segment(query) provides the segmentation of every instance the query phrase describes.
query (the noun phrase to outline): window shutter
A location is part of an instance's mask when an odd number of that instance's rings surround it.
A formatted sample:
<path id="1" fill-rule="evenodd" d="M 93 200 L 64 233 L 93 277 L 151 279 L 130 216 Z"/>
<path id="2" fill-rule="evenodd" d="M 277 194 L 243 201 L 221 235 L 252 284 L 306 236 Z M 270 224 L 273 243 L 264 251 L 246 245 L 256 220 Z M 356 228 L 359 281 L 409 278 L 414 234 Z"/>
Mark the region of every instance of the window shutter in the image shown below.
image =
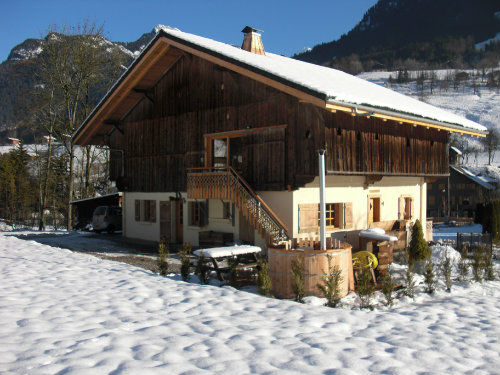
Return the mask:
<path id="1" fill-rule="evenodd" d="M 156 202 L 155 200 L 151 200 L 149 201 L 150 209 L 150 216 L 149 221 L 154 223 L 155 221 L 156 223 Z"/>
<path id="2" fill-rule="evenodd" d="M 404 198 L 402 197 L 401 196 L 398 200 L 398 220 L 404 220 Z"/>
<path id="3" fill-rule="evenodd" d="M 200 222 L 199 226 L 202 227 L 208 225 L 209 209 L 209 207 L 208 200 L 199 203 L 200 207 Z"/>
<path id="4" fill-rule="evenodd" d="M 141 207 L 140 200 L 135 199 L 135 221 L 140 221 L 141 215 L 140 209 Z"/>
<path id="5" fill-rule="evenodd" d="M 353 227 L 353 211 L 352 202 L 346 202 L 348 203 L 344 203 L 344 228 L 348 229 L 352 229 Z"/>
<path id="6" fill-rule="evenodd" d="M 318 204 L 299 204 L 299 233 L 303 233 L 316 232 L 318 231 Z"/>
<path id="7" fill-rule="evenodd" d="M 414 210 L 414 199 L 412 198 L 410 198 L 411 206 L 410 219 L 413 219 L 415 217 Z"/>
<path id="8" fill-rule="evenodd" d="M 344 227 L 343 218 L 343 208 L 345 206 L 341 203 L 335 203 L 334 205 L 335 215 L 334 220 L 334 224 L 335 228 L 342 228 Z"/>

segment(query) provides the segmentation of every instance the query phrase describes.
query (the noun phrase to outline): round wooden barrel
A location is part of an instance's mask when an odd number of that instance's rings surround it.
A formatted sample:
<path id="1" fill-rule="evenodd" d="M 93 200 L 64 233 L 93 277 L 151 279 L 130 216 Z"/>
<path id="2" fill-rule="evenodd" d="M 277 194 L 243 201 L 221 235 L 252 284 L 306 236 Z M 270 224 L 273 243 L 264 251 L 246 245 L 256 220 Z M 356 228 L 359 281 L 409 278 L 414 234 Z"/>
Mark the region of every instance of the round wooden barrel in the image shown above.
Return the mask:
<path id="1" fill-rule="evenodd" d="M 292 266 L 292 261 L 299 257 L 303 257 L 304 267 L 304 284 L 305 294 L 322 297 L 321 291 L 317 288 L 317 284 L 323 284 L 325 278 L 329 272 L 327 254 L 332 256 L 331 267 L 338 266 L 342 271 L 343 280 L 340 286 L 341 296 L 345 296 L 349 290 L 353 290 L 353 274 L 352 270 L 351 245 L 345 244 L 343 248 L 323 251 L 319 250 L 304 250 L 298 249 L 288 250 L 281 248 L 268 247 L 269 272 L 272 283 L 272 292 L 275 297 L 280 298 L 295 298 L 292 287 L 293 283 Z"/>

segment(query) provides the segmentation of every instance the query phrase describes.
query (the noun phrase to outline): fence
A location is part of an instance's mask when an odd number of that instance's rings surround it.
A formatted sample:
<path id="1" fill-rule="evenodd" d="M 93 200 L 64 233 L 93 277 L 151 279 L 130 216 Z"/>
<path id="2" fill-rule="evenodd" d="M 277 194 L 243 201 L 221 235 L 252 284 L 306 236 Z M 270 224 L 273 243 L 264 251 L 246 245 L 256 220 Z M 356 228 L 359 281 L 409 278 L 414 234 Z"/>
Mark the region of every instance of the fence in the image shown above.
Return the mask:
<path id="1" fill-rule="evenodd" d="M 491 253 L 493 249 L 492 236 L 488 233 L 457 233 L 457 244 L 456 249 L 461 252 L 464 246 L 470 254 L 476 248 L 482 246 Z"/>

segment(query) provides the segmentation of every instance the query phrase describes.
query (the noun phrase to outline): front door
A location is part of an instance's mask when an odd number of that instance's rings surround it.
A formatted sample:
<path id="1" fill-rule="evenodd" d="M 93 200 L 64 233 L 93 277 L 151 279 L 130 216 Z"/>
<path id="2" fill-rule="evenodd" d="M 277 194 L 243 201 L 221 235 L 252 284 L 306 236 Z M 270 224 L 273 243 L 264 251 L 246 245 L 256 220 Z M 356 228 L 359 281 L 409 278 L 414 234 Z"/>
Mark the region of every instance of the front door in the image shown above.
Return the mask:
<path id="1" fill-rule="evenodd" d="M 169 243 L 172 239 L 171 226 L 171 201 L 160 201 L 160 238 L 165 237 Z"/>
<path id="2" fill-rule="evenodd" d="M 370 197 L 369 200 L 369 216 L 368 218 L 369 224 L 380 221 L 380 198 L 378 197 Z"/>

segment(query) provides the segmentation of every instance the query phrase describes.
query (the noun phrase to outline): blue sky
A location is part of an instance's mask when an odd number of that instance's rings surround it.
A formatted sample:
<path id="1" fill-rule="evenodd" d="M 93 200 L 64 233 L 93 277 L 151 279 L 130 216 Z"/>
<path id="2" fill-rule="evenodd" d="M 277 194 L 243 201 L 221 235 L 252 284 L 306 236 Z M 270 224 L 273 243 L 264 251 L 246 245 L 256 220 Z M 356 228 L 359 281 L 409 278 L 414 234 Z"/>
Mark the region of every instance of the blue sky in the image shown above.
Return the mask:
<path id="1" fill-rule="evenodd" d="M 39 38 L 46 33 L 50 25 L 63 25 L 74 26 L 87 20 L 103 24 L 106 36 L 113 41 L 136 41 L 143 33 L 151 31 L 158 23 L 175 27 L 183 31 L 203 36 L 227 43 L 240 45 L 243 37 L 240 31 L 247 25 L 263 30 L 263 40 L 266 50 L 289 56 L 307 47 L 337 39 L 358 23 L 364 14 L 378 0 L 332 0 L 328 1 L 310 0 L 270 0 L 264 1 L 216 0 L 208 1 L 186 0 L 164 1 L 140 0 L 0 0 L 0 61 L 4 61 L 13 47 L 28 38 Z"/>

